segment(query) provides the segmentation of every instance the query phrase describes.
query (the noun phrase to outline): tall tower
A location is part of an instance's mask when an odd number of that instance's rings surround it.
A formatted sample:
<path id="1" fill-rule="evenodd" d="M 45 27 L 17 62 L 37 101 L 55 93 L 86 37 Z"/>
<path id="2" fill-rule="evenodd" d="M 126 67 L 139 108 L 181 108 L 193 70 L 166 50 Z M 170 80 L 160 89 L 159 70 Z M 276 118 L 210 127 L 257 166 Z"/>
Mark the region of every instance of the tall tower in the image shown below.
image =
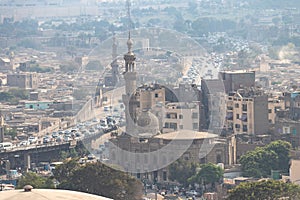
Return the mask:
<path id="1" fill-rule="evenodd" d="M 2 115 L 0 115 L 0 142 L 4 142 L 4 119 Z"/>
<path id="2" fill-rule="evenodd" d="M 137 74 L 135 70 L 135 63 L 136 57 L 134 53 L 132 52 L 133 42 L 131 38 L 130 27 L 131 20 L 130 15 L 130 2 L 131 1 L 127 0 L 128 12 L 128 17 L 129 21 L 128 28 L 129 26 L 128 38 L 127 42 L 128 52 L 124 55 L 125 65 L 124 80 L 125 78 L 125 94 L 123 94 L 123 101 L 125 106 L 126 124 L 126 132 L 129 133 L 133 133 L 134 125 L 136 122 L 137 115 L 136 110 L 136 100 L 135 96 L 136 90 L 136 86 Z"/>
<path id="3" fill-rule="evenodd" d="M 113 62 L 111 64 L 112 81 L 114 86 L 116 86 L 116 85 L 119 81 L 119 66 L 117 62 L 117 46 L 116 37 L 114 34 L 113 38 L 112 51 L 112 56 Z"/>

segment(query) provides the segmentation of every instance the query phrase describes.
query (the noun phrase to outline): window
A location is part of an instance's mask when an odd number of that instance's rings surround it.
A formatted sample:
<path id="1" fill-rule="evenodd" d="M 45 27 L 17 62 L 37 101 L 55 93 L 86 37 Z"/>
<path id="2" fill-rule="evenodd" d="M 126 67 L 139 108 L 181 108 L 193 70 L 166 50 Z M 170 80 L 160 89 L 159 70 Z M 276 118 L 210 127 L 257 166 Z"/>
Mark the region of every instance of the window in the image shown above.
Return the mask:
<path id="1" fill-rule="evenodd" d="M 157 181 L 158 181 L 158 171 L 154 171 L 153 174 L 154 180 Z"/>
<path id="2" fill-rule="evenodd" d="M 247 132 L 248 131 L 247 126 L 248 125 L 243 125 L 243 132 Z"/>
<path id="3" fill-rule="evenodd" d="M 170 127 L 168 128 L 173 128 L 171 129 L 177 130 L 177 123 L 170 123 Z"/>
<path id="4" fill-rule="evenodd" d="M 239 104 L 237 102 L 235 105 L 235 108 L 239 108 Z"/>
<path id="5" fill-rule="evenodd" d="M 247 122 L 247 114 L 245 113 L 243 113 L 241 119 L 243 122 Z"/>
<path id="6" fill-rule="evenodd" d="M 272 109 L 268 109 L 268 113 L 272 113 Z"/>
<path id="7" fill-rule="evenodd" d="M 158 98 L 159 97 L 158 93 L 155 93 L 155 98 Z"/>
<path id="8" fill-rule="evenodd" d="M 206 161 L 205 157 L 204 157 L 200 159 L 200 164 L 202 164 L 206 163 Z"/>
<path id="9" fill-rule="evenodd" d="M 240 124 L 235 124 L 235 128 L 239 128 L 238 129 L 240 128 Z"/>
<path id="10" fill-rule="evenodd" d="M 242 107 L 242 111 L 247 111 L 247 104 L 243 104 Z"/>
<path id="11" fill-rule="evenodd" d="M 177 119 L 177 113 L 167 113 L 166 116 L 166 118 L 171 119 Z"/>
<path id="12" fill-rule="evenodd" d="M 193 123 L 193 130 L 198 130 L 198 123 Z"/>
<path id="13" fill-rule="evenodd" d="M 233 107 L 231 106 L 227 106 L 227 110 L 233 110 Z"/>
<path id="14" fill-rule="evenodd" d="M 219 153 L 216 157 L 217 164 L 218 163 L 222 163 L 222 157 Z"/>
<path id="15" fill-rule="evenodd" d="M 167 181 L 167 172 L 165 171 L 163 171 L 163 181 Z"/>
<path id="16" fill-rule="evenodd" d="M 233 120 L 233 113 L 231 112 L 227 112 L 226 118 L 228 119 L 226 120 Z"/>
<path id="17" fill-rule="evenodd" d="M 169 128 L 169 123 L 165 123 L 165 127 L 164 125 L 165 128 Z"/>
<path id="18" fill-rule="evenodd" d="M 239 119 L 240 118 L 238 113 L 237 115 L 236 113 L 236 119 Z"/>
<path id="19" fill-rule="evenodd" d="M 192 118 L 195 119 L 199 118 L 198 117 L 198 113 L 193 112 L 192 114 Z"/>
<path id="20" fill-rule="evenodd" d="M 181 114 L 179 114 L 179 119 L 183 119 L 183 115 Z"/>

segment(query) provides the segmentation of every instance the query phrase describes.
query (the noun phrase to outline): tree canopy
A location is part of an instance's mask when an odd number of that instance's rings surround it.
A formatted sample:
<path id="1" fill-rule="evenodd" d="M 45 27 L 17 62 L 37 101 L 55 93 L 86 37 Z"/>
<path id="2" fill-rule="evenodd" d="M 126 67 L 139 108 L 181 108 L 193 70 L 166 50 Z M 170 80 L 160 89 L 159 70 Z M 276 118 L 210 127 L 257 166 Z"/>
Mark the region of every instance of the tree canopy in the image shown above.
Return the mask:
<path id="1" fill-rule="evenodd" d="M 196 172 L 196 171 L 198 167 L 199 167 L 197 163 L 190 162 L 182 160 L 183 159 L 179 159 L 173 163 L 169 166 L 169 179 L 173 181 L 177 181 L 179 183 L 185 185 L 183 186 L 188 186 L 189 184 L 188 179 L 197 173 Z"/>
<path id="2" fill-rule="evenodd" d="M 70 161 L 56 168 L 53 176 L 61 183 L 58 186 L 58 188 L 67 189 L 84 192 L 95 194 L 115 199 L 116 200 L 137 200 L 141 199 L 142 195 L 142 183 L 138 180 L 128 174 L 121 171 L 117 171 L 107 166 L 100 162 L 92 163 L 88 163 L 83 166 L 79 166 L 76 161 Z"/>
<path id="3" fill-rule="evenodd" d="M 28 172 L 19 179 L 18 182 L 17 188 L 22 188 L 26 185 L 30 185 L 34 187 L 33 188 L 45 188 L 49 189 L 50 188 L 54 188 L 54 184 L 52 180 L 48 178 L 43 177 L 33 172 Z"/>
<path id="4" fill-rule="evenodd" d="M 244 176 L 251 177 L 261 178 L 262 177 L 267 177 L 271 174 L 271 170 L 279 170 L 283 173 L 288 172 L 289 168 L 289 159 L 290 161 L 289 151 L 291 148 L 291 144 L 287 142 L 279 140 L 280 141 L 275 141 L 264 147 L 259 147 L 252 151 L 247 152 L 246 154 L 241 157 L 240 162 Z"/>
<path id="5" fill-rule="evenodd" d="M 265 181 L 253 182 L 248 182 L 242 183 L 233 189 L 229 190 L 229 194 L 227 198 L 229 200 L 272 200 L 287 199 L 296 200 L 300 199 L 300 186 L 292 183 L 285 183 L 281 181 L 269 180 Z"/>
<path id="6" fill-rule="evenodd" d="M 202 184 L 200 183 L 209 184 L 213 184 L 217 182 L 222 178 L 224 174 L 224 170 L 220 167 L 212 163 L 207 163 L 209 164 L 205 164 L 201 165 L 201 169 L 200 170 L 196 175 L 192 176 L 189 180 L 190 181 L 188 182 Z"/>

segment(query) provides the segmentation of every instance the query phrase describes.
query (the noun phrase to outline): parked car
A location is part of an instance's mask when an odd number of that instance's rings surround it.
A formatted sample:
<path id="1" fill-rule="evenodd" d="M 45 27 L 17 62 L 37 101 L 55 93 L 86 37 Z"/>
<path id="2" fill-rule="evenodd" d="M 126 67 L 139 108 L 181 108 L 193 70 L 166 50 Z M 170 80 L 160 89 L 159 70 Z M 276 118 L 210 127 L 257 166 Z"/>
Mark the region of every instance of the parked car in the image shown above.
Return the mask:
<path id="1" fill-rule="evenodd" d="M 200 195 L 197 191 L 193 190 L 188 191 L 186 192 L 187 196 L 199 196 Z"/>

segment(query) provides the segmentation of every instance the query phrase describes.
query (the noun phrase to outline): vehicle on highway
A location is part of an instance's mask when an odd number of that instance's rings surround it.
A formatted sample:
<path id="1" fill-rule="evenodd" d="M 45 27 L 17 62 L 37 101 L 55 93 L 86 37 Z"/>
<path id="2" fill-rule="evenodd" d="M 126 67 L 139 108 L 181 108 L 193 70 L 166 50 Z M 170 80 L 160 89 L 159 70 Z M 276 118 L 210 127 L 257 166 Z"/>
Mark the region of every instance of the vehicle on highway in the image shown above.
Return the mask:
<path id="1" fill-rule="evenodd" d="M 28 141 L 31 143 L 29 144 L 33 144 L 37 142 L 37 138 L 33 136 L 30 136 L 28 139 Z"/>
<path id="2" fill-rule="evenodd" d="M 63 142 L 63 138 L 60 136 L 56 138 L 55 141 L 59 143 Z"/>
<path id="3" fill-rule="evenodd" d="M 64 142 L 68 142 L 73 140 L 72 137 L 68 136 L 64 136 L 63 140 Z"/>
<path id="4" fill-rule="evenodd" d="M 59 135 L 59 133 L 57 132 L 53 132 L 52 135 L 53 138 L 57 138 Z"/>
<path id="5" fill-rule="evenodd" d="M 104 110 L 105 112 L 109 111 L 109 107 L 108 106 L 104 106 Z"/>
<path id="6" fill-rule="evenodd" d="M 4 143 L 0 143 L 0 150 L 12 150 L 13 148 L 13 144 L 10 142 L 2 142 Z"/>
<path id="7" fill-rule="evenodd" d="M 55 170 L 56 167 L 64 163 L 62 162 L 53 162 L 51 163 L 50 164 L 50 168 L 51 170 Z"/>
<path id="8" fill-rule="evenodd" d="M 44 138 L 43 136 L 43 144 L 46 144 L 51 142 L 51 138 L 49 136 L 45 136 Z"/>
<path id="9" fill-rule="evenodd" d="M 28 140 L 24 140 L 20 142 L 19 145 L 20 146 L 29 146 L 30 144 L 30 142 Z"/>

